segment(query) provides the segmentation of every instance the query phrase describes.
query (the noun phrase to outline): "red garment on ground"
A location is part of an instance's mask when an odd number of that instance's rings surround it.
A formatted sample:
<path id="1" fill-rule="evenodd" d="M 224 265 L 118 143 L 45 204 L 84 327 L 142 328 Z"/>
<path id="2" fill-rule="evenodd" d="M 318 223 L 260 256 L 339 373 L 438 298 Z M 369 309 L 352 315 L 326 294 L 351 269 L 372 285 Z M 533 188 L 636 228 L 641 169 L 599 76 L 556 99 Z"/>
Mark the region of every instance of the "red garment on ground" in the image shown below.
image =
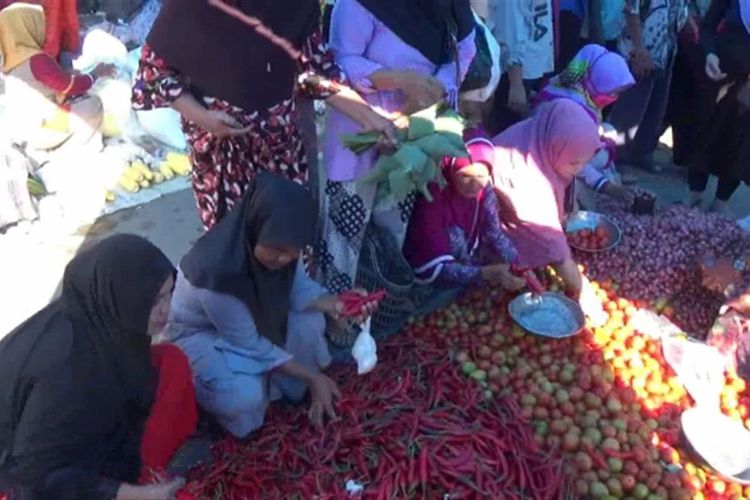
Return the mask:
<path id="1" fill-rule="evenodd" d="M 93 81 L 93 77 L 86 75 L 72 75 L 64 71 L 62 68 L 52 57 L 45 53 L 41 53 L 31 57 L 29 61 L 31 71 L 33 76 L 43 84 L 59 93 L 64 93 L 70 96 L 81 95 L 91 88 Z"/>
<path id="2" fill-rule="evenodd" d="M 164 469 L 177 450 L 196 429 L 198 415 L 194 388 L 188 359 L 176 345 L 164 344 L 151 347 L 152 364 L 159 370 L 159 380 L 155 400 L 145 427 L 141 445 L 142 464 L 144 469 Z"/>
<path id="3" fill-rule="evenodd" d="M 77 10 L 77 0 L 0 0 L 0 10 L 14 3 L 20 2 L 38 4 L 42 5 L 45 13 L 45 44 L 43 48 L 45 52 L 57 60 L 62 51 L 77 53 L 80 49 L 80 28 Z"/>

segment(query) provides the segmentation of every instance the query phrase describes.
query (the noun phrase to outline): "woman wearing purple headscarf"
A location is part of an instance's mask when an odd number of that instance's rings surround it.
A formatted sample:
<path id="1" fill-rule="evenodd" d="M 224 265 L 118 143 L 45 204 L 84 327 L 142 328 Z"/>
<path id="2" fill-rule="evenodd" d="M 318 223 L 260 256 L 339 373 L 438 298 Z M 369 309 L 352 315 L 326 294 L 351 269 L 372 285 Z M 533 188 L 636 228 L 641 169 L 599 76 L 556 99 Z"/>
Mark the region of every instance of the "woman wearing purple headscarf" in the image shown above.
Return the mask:
<path id="1" fill-rule="evenodd" d="M 604 131 L 607 127 L 603 122 L 603 110 L 615 102 L 623 91 L 634 85 L 635 81 L 625 60 L 619 54 L 609 51 L 600 45 L 590 44 L 582 48 L 562 73 L 552 79 L 551 83 L 540 91 L 539 100 L 543 102 L 563 98 L 572 100 L 582 106 L 600 127 L 600 133 L 603 137 L 601 148 L 578 177 L 592 190 L 626 202 L 631 199 L 630 191 L 615 182 L 616 174 L 614 167 L 614 142 L 607 137 Z"/>

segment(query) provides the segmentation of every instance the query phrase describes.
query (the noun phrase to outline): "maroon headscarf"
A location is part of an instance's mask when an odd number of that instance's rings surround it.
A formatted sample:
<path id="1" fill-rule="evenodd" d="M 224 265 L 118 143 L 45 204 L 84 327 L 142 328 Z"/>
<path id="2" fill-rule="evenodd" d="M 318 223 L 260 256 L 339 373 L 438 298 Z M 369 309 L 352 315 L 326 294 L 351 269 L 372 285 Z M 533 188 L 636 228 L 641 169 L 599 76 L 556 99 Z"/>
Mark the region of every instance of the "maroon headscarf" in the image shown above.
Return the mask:
<path id="1" fill-rule="evenodd" d="M 494 146 L 486 134 L 482 130 L 466 130 L 464 138 L 470 158 L 445 158 L 441 167 L 449 184 L 442 190 L 436 185 L 431 185 L 432 203 L 423 197 L 417 201 L 409 227 L 404 247 L 404 254 L 407 260 L 419 275 L 436 276 L 442 263 L 454 260 L 449 237 L 448 227 L 460 227 L 468 238 L 471 249 L 477 248 L 479 241 L 479 230 L 482 224 L 480 206 L 484 196 L 488 195 L 488 189 L 481 191 L 475 199 L 466 198 L 457 191 L 452 181 L 454 173 L 475 163 L 484 163 L 488 168 L 491 175 L 494 161 Z"/>

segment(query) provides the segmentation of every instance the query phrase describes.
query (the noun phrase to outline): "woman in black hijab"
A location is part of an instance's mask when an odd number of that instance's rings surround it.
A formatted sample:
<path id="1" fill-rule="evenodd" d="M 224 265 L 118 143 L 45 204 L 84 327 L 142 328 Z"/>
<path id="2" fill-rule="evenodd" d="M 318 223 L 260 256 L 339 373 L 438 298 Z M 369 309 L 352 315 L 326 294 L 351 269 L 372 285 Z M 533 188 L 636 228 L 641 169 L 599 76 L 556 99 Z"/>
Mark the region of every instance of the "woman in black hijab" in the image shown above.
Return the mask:
<path id="1" fill-rule="evenodd" d="M 244 437 L 261 426 L 269 401 L 282 398 L 293 401 L 303 400 L 309 387 L 312 401 L 310 415 L 314 423 L 321 424 L 325 413 L 334 418 L 333 399 L 338 393 L 335 383 L 321 372 L 331 361 L 324 335 L 326 323 L 324 314 L 336 317 L 341 307 L 338 299 L 307 277 L 299 260 L 300 251 L 312 242 L 316 214 L 309 192 L 301 186 L 274 174 L 260 173 L 250 185 L 237 207 L 201 238 L 181 262 L 175 290 L 167 335 L 190 357 L 198 401 L 202 407 L 214 415 L 223 427 L 237 437 Z"/>
<path id="2" fill-rule="evenodd" d="M 161 368 L 156 372 L 151 360 L 150 336 L 159 333 L 166 324 L 173 283 L 173 266 L 160 250 L 140 237 L 119 234 L 74 257 L 64 273 L 62 296 L 29 319 L 0 342 L 0 463 L 0 489 L 13 498 L 65 499 L 170 498 L 181 484 L 177 481 L 149 486 L 136 486 L 142 468 L 142 441 L 175 437 L 155 435 L 147 430 L 153 419 L 164 421 L 165 411 L 157 410 L 164 385 Z M 179 388 L 191 387 L 185 357 L 173 345 L 158 356 L 173 372 L 167 385 L 177 389 L 166 413 L 184 417 L 175 427 L 188 429 L 183 439 L 195 428 L 195 402 L 191 389 L 186 396 Z M 181 398 L 185 404 L 175 410 L 173 400 Z M 181 373 L 183 381 L 174 380 L 174 373 Z M 181 362 L 183 370 L 173 371 Z"/>
<path id="3" fill-rule="evenodd" d="M 690 204 L 696 206 L 700 205 L 711 173 L 718 178 L 717 189 L 709 210 L 728 215 L 728 202 L 742 183 L 750 184 L 750 3 L 746 0 L 713 0 L 702 24 L 701 40 L 705 53 L 705 77 L 697 86 L 699 91 L 695 110 L 691 110 L 698 124 L 696 136 L 702 138 L 689 172 Z"/>
<path id="4" fill-rule="evenodd" d="M 344 78 L 329 53 L 320 33 L 320 6 L 318 0 L 166 0 L 144 46 L 133 92 L 134 106 L 142 110 L 171 106 L 181 114 L 193 165 L 193 185 L 202 222 L 208 230 L 232 209 L 257 171 L 272 171 L 304 185 L 308 180 L 307 161 L 294 116 L 294 94 L 299 98 L 323 99 L 368 130 L 384 131 L 395 143 L 395 129 L 391 121 L 377 113 L 344 83 Z"/>

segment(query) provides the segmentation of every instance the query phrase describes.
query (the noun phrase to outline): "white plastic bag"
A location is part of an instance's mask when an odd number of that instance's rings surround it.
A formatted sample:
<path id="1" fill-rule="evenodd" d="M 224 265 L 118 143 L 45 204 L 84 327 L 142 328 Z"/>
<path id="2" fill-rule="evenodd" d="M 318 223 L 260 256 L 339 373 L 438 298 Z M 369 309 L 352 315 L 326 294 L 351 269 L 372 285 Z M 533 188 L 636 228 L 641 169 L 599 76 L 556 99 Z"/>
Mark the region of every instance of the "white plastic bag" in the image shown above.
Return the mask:
<path id="1" fill-rule="evenodd" d="M 710 409 L 719 409 L 721 392 L 725 382 L 725 374 L 726 360 L 717 349 L 700 342 L 678 337 L 662 337 L 662 347 L 665 358 L 698 407 Z"/>
<path id="2" fill-rule="evenodd" d="M 118 67 L 118 69 L 123 69 L 127 67 L 127 62 L 128 52 L 124 44 L 114 36 L 100 29 L 94 29 L 87 34 L 84 38 L 82 46 L 81 55 L 73 63 L 74 69 L 83 72 L 91 72 L 99 63 L 112 64 Z"/>
<path id="3" fill-rule="evenodd" d="M 364 324 L 361 331 L 356 339 L 351 351 L 352 355 L 357 363 L 357 371 L 358 375 L 363 375 L 372 371 L 377 363 L 377 345 L 370 333 L 371 329 L 371 318 L 368 318 Z"/>

